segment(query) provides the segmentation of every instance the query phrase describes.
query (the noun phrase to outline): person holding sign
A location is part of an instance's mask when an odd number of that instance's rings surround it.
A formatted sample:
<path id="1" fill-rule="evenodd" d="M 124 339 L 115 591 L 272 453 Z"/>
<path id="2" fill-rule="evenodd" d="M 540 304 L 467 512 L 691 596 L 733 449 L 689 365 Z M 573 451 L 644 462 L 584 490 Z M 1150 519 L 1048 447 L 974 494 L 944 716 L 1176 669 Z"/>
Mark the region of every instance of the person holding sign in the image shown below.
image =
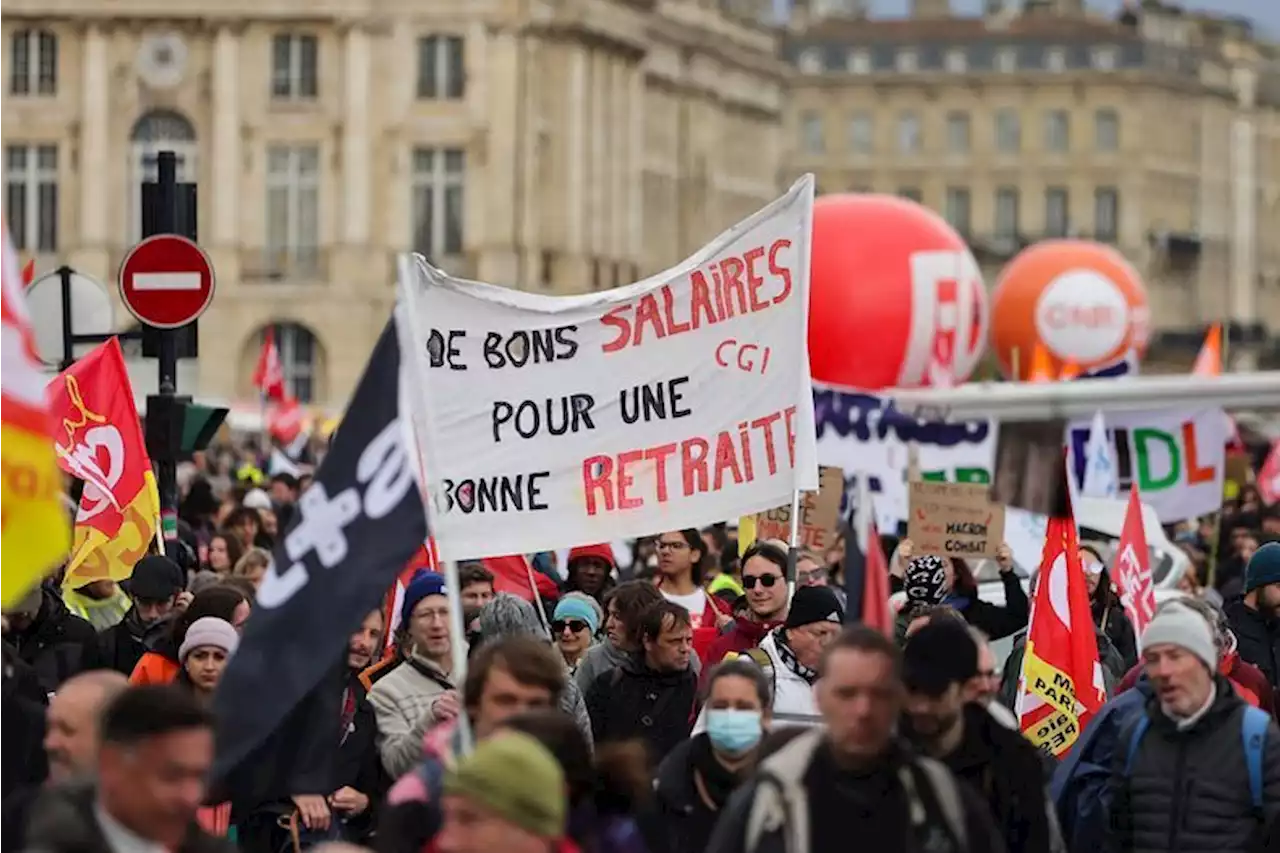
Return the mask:
<path id="1" fill-rule="evenodd" d="M 699 531 L 693 528 L 662 533 L 658 539 L 658 573 L 656 585 L 667 600 L 683 607 L 689 612 L 693 635 L 693 648 L 700 660 L 706 660 L 721 628 L 733 620 L 728 606 L 717 597 L 708 595 L 703 588 L 707 559 L 707 549 Z"/>
<path id="2" fill-rule="evenodd" d="M 914 607 L 945 603 L 961 613 L 969 624 L 980 629 L 993 640 L 1004 638 L 1026 628 L 1029 617 L 1029 600 L 1014 570 L 1013 553 L 1006 543 L 1000 545 L 996 557 L 1006 602 L 1002 607 L 979 599 L 976 580 L 966 560 L 929 554 L 915 556 L 913 541 L 905 538 L 900 544 L 890 579 L 891 592 L 905 592 L 908 601 L 898 621 L 900 638 Z"/>

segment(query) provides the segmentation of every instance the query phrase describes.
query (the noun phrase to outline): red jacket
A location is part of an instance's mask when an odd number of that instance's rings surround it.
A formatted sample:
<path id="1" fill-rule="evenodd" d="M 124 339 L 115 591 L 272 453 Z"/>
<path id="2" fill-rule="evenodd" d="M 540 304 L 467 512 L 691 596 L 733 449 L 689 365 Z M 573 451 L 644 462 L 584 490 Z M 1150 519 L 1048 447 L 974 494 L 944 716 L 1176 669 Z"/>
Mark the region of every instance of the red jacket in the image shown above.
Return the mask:
<path id="1" fill-rule="evenodd" d="M 756 622 L 743 617 L 738 617 L 728 631 L 721 634 L 710 646 L 707 657 L 701 659 L 703 679 L 712 667 L 723 660 L 730 653 L 741 653 L 758 646 L 768 632 L 781 625 L 782 621 L 772 621 L 764 623 Z"/>
<path id="2" fill-rule="evenodd" d="M 1231 682 L 1239 696 L 1251 705 L 1264 711 L 1274 717 L 1276 712 L 1273 703 L 1273 689 L 1260 670 L 1251 664 L 1241 659 L 1237 653 L 1233 651 L 1225 655 L 1219 666 L 1219 672 Z M 1139 663 L 1128 672 L 1121 681 L 1116 690 L 1117 695 L 1133 688 L 1143 671 L 1143 664 Z"/>

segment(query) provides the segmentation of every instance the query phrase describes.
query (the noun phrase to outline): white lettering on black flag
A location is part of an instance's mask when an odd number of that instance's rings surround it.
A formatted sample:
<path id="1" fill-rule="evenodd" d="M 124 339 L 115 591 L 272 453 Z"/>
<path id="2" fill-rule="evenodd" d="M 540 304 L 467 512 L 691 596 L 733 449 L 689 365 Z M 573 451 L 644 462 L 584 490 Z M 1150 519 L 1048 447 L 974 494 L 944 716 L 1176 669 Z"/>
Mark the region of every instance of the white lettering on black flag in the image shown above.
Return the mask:
<path id="1" fill-rule="evenodd" d="M 794 490 L 816 490 L 818 479 L 807 343 L 809 264 L 813 179 L 806 175 L 781 197 L 712 241 L 683 263 L 630 286 L 580 296 L 553 297 L 452 278 L 419 259 L 399 284 L 412 358 L 406 366 L 418 385 L 418 437 L 426 463 L 432 531 L 444 559 L 460 559 L 526 553 L 702 525 L 787 504 Z"/>
<path id="2" fill-rule="evenodd" d="M 239 648 L 223 676 L 214 700 L 219 729 L 215 777 L 224 778 L 275 730 L 299 701 L 344 659 L 349 637 L 377 604 L 427 536 L 427 525 L 399 415 L 399 347 L 393 323 L 388 323 L 378 342 L 313 485 L 299 499 L 292 524 L 273 554 L 274 565 L 264 578 Z M 317 724 L 337 726 L 336 719 Z"/>

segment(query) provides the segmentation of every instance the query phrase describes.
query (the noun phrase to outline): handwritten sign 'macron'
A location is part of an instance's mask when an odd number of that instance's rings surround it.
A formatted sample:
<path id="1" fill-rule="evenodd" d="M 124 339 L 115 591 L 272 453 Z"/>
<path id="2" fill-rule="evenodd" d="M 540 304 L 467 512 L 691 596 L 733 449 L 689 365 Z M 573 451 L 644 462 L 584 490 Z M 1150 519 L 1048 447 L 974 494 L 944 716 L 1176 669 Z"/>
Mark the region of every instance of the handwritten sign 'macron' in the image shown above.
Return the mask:
<path id="1" fill-rule="evenodd" d="M 910 486 L 910 513 L 908 533 L 917 552 L 965 558 L 994 557 L 1003 540 L 1005 511 L 1003 505 L 990 503 L 987 487 L 981 485 L 928 482 L 912 482 Z"/>

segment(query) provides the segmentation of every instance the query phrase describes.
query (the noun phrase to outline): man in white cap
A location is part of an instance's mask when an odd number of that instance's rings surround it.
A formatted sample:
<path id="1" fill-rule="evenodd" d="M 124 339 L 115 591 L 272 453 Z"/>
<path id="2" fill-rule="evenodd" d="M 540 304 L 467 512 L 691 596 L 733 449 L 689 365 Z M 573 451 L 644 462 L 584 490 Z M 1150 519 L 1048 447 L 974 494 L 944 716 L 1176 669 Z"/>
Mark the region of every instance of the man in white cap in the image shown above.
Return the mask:
<path id="1" fill-rule="evenodd" d="M 1218 670 L 1218 652 L 1209 626 L 1199 613 L 1176 601 L 1162 605 L 1142 636 L 1143 661 L 1154 692 L 1144 711 L 1121 732 L 1112 772 L 1112 821 L 1118 849 L 1141 853 L 1174 850 L 1256 851 L 1262 833 L 1280 817 L 1280 731 L 1267 715 L 1244 702 Z"/>

